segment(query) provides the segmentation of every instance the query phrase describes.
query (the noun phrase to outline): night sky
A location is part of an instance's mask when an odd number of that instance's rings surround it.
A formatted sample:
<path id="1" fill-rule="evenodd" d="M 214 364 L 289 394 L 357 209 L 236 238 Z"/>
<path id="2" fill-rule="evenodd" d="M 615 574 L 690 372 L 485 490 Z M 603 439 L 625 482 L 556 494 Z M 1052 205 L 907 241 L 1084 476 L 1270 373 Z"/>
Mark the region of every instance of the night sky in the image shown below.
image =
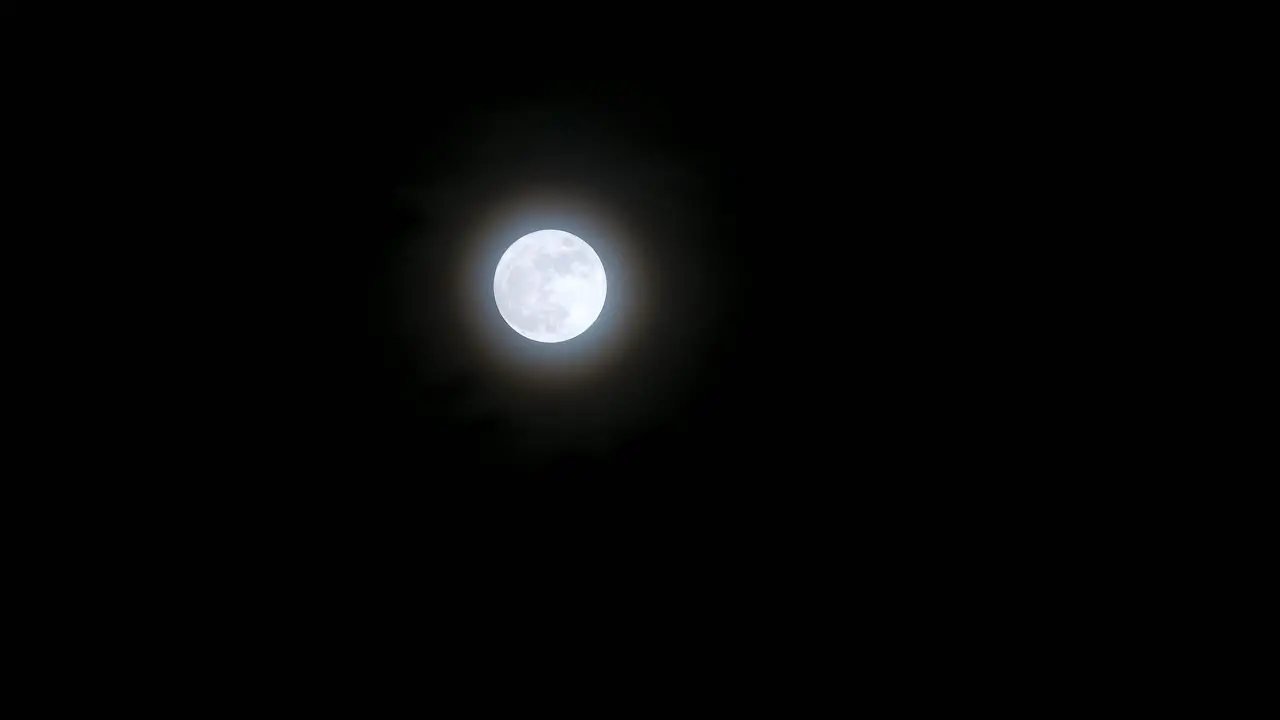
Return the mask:
<path id="1" fill-rule="evenodd" d="M 791 182 L 768 174 L 770 148 L 742 151 L 754 125 L 734 129 L 728 122 L 733 111 L 694 96 L 630 86 L 610 90 L 575 87 L 440 95 L 430 108 L 395 106 L 391 128 L 375 132 L 379 117 L 344 142 L 352 157 L 323 176 L 355 196 L 316 206 L 337 219 L 322 228 L 327 278 L 313 278 L 328 303 L 344 304 L 341 329 L 321 342 L 334 351 L 315 367 L 333 373 L 334 402 L 304 403 L 336 423 L 326 431 L 359 467 L 370 465 L 449 494 L 468 488 L 503 493 L 645 495 L 670 482 L 707 491 L 750 469 L 741 454 L 783 420 L 778 391 L 796 366 L 788 348 L 802 348 L 807 318 L 827 282 L 818 245 L 785 230 L 774 236 L 775 210 L 750 208 Z M 605 261 L 611 287 L 606 309 L 591 331 L 565 344 L 533 344 L 503 325 L 492 296 L 492 272 L 504 248 L 525 233 L 547 227 L 575 232 L 592 244 Z"/>
<path id="2" fill-rule="evenodd" d="M 87 300 L 83 311 L 113 322 L 101 338 L 74 338 L 81 370 L 119 395 L 83 417 L 50 402 L 60 421 L 89 425 L 102 450 L 66 443 L 56 453 L 88 459 L 93 471 L 51 483 L 58 513 L 74 505 L 106 529 L 72 552 L 93 553 L 101 538 L 136 537 L 135 550 L 100 550 L 109 577 L 73 598 L 115 594 L 146 612 L 193 597 L 211 606 L 181 622 L 253 629 L 251 644 L 289 625 L 303 648 L 330 644 L 335 623 L 387 644 L 407 675 L 442 634 L 458 640 L 460 673 L 512 639 L 532 667 L 564 627 L 586 630 L 601 647 L 681 656 L 694 639 L 745 657 L 763 617 L 778 628 L 774 641 L 876 631 L 907 655 L 902 628 L 952 627 L 984 632 L 965 604 L 999 615 L 1022 595 L 986 595 L 982 567 L 1024 592 L 1024 568 L 1051 568 L 1030 541 L 1071 487 L 1044 482 L 1090 427 L 1041 422 L 1060 408 L 1045 395 L 1084 386 L 1075 374 L 1043 371 L 1046 358 L 1075 357 L 1032 298 L 1065 247 L 1048 244 L 1064 216 L 1037 209 L 1049 191 L 1032 173 L 1059 136 L 1040 133 L 1020 79 L 996 82 L 1006 57 L 982 68 L 966 46 L 922 40 L 914 18 L 896 36 L 877 25 L 831 25 L 838 39 L 767 42 L 724 26 L 684 47 L 626 25 L 642 47 L 627 49 L 572 36 L 534 51 L 532 38 L 507 39 L 439 19 L 362 32 L 337 15 L 311 29 L 298 17 L 249 39 L 229 34 L 197 46 L 175 30 L 156 41 L 174 46 L 99 70 L 98 94 L 75 117 L 114 154 L 75 182 L 74 193 L 123 188 L 137 219 L 104 218 L 92 241 L 109 255 L 144 226 L 157 226 L 162 242 L 129 261 L 160 289 L 138 285 L 139 309 L 115 315 Z M 556 345 L 529 342 L 504 325 L 493 298 L 493 271 L 503 250 L 526 232 L 551 228 L 578 234 L 601 256 L 610 283 L 603 315 L 581 336 Z M 164 591 L 136 600 L 117 568 L 130 564 Z M 146 350 L 137 353 L 114 324 L 143 317 Z M 97 268 L 68 251 L 65 267 Z"/>
<path id="3" fill-rule="evenodd" d="M 318 61 L 269 73 L 238 92 L 226 135 L 210 139 L 209 161 L 239 178 L 229 197 L 205 199 L 210 218 L 227 221 L 218 264 L 234 266 L 218 312 L 231 340 L 210 351 L 226 363 L 204 387 L 229 434 L 210 458 L 261 469 L 274 479 L 253 489 L 271 501 L 381 513 L 450 512 L 447 508 L 588 508 L 596 520 L 663 510 L 747 518 L 751 509 L 874 512 L 879 497 L 899 508 L 945 507 L 970 491 L 942 479 L 1000 439 L 980 432 L 988 416 L 982 377 L 1014 363 L 1012 355 L 990 353 L 987 308 L 1000 300 L 980 278 L 993 264 L 989 151 L 975 93 L 905 59 L 890 71 L 859 73 L 840 86 L 699 73 L 557 71 L 513 68 L 481 77 L 419 72 L 406 49 L 384 62 Z M 609 272 L 609 300 L 596 326 L 575 341 L 551 345 L 526 342 L 503 324 L 492 298 L 492 270 L 504 247 L 529 231 L 567 229 L 593 244 Z"/>

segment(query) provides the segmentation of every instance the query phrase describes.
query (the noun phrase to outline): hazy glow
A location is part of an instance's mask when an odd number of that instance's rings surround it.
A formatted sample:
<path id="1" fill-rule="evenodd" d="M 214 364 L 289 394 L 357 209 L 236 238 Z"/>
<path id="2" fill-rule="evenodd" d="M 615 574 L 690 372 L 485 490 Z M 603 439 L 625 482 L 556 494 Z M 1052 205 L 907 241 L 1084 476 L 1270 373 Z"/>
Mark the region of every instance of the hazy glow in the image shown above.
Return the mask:
<path id="1" fill-rule="evenodd" d="M 509 247 L 498 262 L 493 281 L 494 298 L 501 316 L 511 328 L 521 335 L 537 342 L 552 343 L 562 342 L 579 336 L 595 322 L 605 304 L 607 285 L 603 264 L 591 246 L 575 235 L 561 230 L 545 229 L 524 235 Z"/>
<path id="2" fill-rule="evenodd" d="M 438 363 L 423 370 L 430 375 L 464 372 L 483 378 L 507 403 L 533 391 L 566 392 L 573 388 L 596 388 L 590 395 L 608 398 L 595 381 L 603 381 L 641 351 L 656 319 L 656 265 L 641 228 L 625 208 L 606 203 L 586 192 L 545 188 L 519 189 L 459 206 L 446 194 L 437 201 L 424 202 L 424 210 L 449 221 L 412 248 L 414 254 L 404 262 L 403 284 L 409 336 L 421 346 L 425 361 Z M 599 263 L 602 277 L 607 277 L 607 297 L 586 330 L 566 342 L 534 342 L 505 319 L 499 306 L 496 270 L 515 240 L 550 228 L 581 238 Z"/>
<path id="3" fill-rule="evenodd" d="M 394 340 L 409 350 L 406 365 L 421 383 L 404 397 L 436 414 L 444 403 L 461 417 L 542 448 L 603 441 L 621 427 L 645 420 L 700 382 L 704 370 L 696 363 L 713 334 L 705 332 L 719 311 L 719 265 L 728 259 L 704 257 L 712 217 L 720 217 L 712 187 L 685 157 L 672 155 L 658 137 L 636 136 L 595 112 L 560 111 L 537 104 L 485 111 L 457 129 L 458 138 L 441 157 L 424 158 L 423 184 L 409 183 L 401 191 L 420 216 L 395 262 L 395 292 L 403 315 Z M 588 245 L 600 267 L 600 295 L 577 311 L 578 325 L 553 338 L 536 336 L 556 323 L 555 309 L 538 307 L 541 286 L 506 293 L 504 256 L 520 238 L 549 229 L 571 234 Z M 577 294 L 543 298 L 575 313 Z M 523 299 L 533 292 L 533 318 L 522 315 Z"/>
<path id="4" fill-rule="evenodd" d="M 693 362 L 717 293 L 702 288 L 716 275 L 706 272 L 695 249 L 700 215 L 680 204 L 661 207 L 662 193 L 630 192 L 616 199 L 590 189 L 541 181 L 520 186 L 456 193 L 443 184 L 420 196 L 425 230 L 400 265 L 406 337 L 420 352 L 422 377 L 434 387 L 451 387 L 451 401 L 461 415 L 507 427 L 515 436 L 551 447 L 598 439 L 661 410 L 684 384 L 697 381 Z M 561 342 L 533 341 L 502 313 L 500 289 L 504 257 L 517 240 L 549 228 L 569 234 L 588 244 L 607 282 L 607 298 L 580 334 Z M 681 187 L 674 179 L 661 188 Z M 695 191 L 675 195 L 697 198 Z M 434 393 L 423 401 L 440 402 Z"/>

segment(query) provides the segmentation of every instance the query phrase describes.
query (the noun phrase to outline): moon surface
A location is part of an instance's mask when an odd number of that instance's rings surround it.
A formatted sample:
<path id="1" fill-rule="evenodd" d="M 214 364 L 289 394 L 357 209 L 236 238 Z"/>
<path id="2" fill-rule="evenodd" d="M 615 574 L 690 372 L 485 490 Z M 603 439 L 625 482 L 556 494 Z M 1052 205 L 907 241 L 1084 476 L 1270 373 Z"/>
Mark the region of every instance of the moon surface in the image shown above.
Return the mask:
<path id="1" fill-rule="evenodd" d="M 528 339 L 544 343 L 556 343 L 571 339 L 585 332 L 599 317 L 605 303 L 607 283 L 603 264 L 594 250 L 581 238 L 562 230 L 544 229 L 525 235 L 514 242 L 501 257 L 494 275 L 494 296 L 501 316 L 512 329 Z"/>

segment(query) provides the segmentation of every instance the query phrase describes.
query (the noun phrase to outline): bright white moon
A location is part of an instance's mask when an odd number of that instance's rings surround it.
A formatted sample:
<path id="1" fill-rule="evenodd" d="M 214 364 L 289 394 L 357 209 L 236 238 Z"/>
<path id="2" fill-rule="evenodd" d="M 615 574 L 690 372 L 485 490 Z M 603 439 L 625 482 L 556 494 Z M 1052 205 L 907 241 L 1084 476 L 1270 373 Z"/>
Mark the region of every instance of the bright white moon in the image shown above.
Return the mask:
<path id="1" fill-rule="evenodd" d="M 527 234 L 511 245 L 499 260 L 494 277 L 494 295 L 500 314 L 510 327 L 525 338 L 544 343 L 564 342 L 581 334 L 593 324 L 603 310 L 606 294 L 606 277 L 601 259 L 586 242 L 574 235 L 560 230 L 546 229 Z"/>

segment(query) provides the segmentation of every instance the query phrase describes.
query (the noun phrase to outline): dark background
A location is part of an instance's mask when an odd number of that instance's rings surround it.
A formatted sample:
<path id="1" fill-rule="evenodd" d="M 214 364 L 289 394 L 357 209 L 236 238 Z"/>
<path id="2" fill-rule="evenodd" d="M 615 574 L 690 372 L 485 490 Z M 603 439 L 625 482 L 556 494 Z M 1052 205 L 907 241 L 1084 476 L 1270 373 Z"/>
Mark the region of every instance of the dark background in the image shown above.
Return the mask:
<path id="1" fill-rule="evenodd" d="M 118 262 L 122 237 L 157 237 L 129 260 L 140 282 L 110 284 L 137 304 L 116 311 L 95 303 L 81 311 L 116 329 L 142 317 L 141 354 L 110 334 L 86 346 L 110 349 L 125 375 L 96 362 L 94 378 L 121 398 L 96 405 L 110 428 L 140 417 L 148 430 L 135 433 L 151 465 L 194 480 L 162 488 L 191 513 L 253 517 L 253 525 L 288 530 L 293 524 L 411 533 L 485 518 L 485 527 L 572 527 L 582 521 L 608 533 L 663 517 L 684 527 L 790 527 L 801 533 L 891 525 L 945 527 L 1008 490 L 986 479 L 1017 471 L 1038 427 L 1023 420 L 1046 384 L 1033 371 L 1046 348 L 1022 340 L 1041 321 L 1021 298 L 1048 275 L 1052 259 L 1042 251 L 1062 216 L 1037 210 L 1053 192 L 1035 174 L 1067 141 L 1043 119 L 1072 111 L 1037 92 L 1052 79 L 1013 47 L 973 43 L 938 19 L 868 19 L 855 25 L 774 33 L 767 44 L 746 32 L 662 26 L 586 34 L 534 53 L 534 31 L 505 33 L 443 19 L 310 17 L 289 21 L 179 23 L 140 42 L 116 42 L 97 57 L 24 55 L 36 97 L 75 101 L 49 125 L 87 150 L 77 161 L 75 218 L 100 218 L 92 247 Z M 579 383 L 543 386 L 530 375 L 517 379 L 461 336 L 473 313 L 447 292 L 470 222 L 513 189 L 545 183 L 579 191 L 622 215 L 655 278 L 653 320 L 621 361 Z M 421 253 L 443 261 L 406 280 L 406 259 Z M 138 504 L 156 502 L 151 484 L 138 484 Z M 62 265 L 92 271 L 95 262 L 77 255 Z M 107 457 L 135 445 L 105 442 Z"/>
<path id="2" fill-rule="evenodd" d="M 1018 421 L 996 409 L 992 378 L 1013 375 L 1020 351 L 995 329 L 994 312 L 1007 316 L 1004 267 L 1023 250 L 1003 242 L 1027 193 L 1011 113 L 1027 113 L 989 73 L 947 62 L 947 47 L 911 53 L 892 43 L 861 46 L 845 71 L 813 61 L 686 64 L 654 61 L 624 68 L 558 59 L 505 63 L 494 72 L 456 66 L 438 52 L 416 57 L 412 46 L 346 52 L 324 42 L 230 79 L 214 67 L 199 82 L 224 84 L 213 94 L 180 92 L 198 102 L 189 117 L 204 134 L 185 140 L 208 168 L 199 215 L 221 234 L 216 266 L 230 268 L 227 295 L 210 306 L 229 338 L 213 352 L 226 369 L 205 386 L 220 422 L 213 458 L 247 459 L 275 479 L 256 490 L 275 502 L 357 507 L 393 514 L 428 507 L 580 509 L 599 520 L 663 510 L 732 515 L 736 508 L 873 508 L 881 500 L 917 512 L 979 497 L 984 490 L 947 479 L 982 462 L 1009 463 L 1004 434 Z M 467 222 L 515 188 L 544 182 L 585 190 L 626 214 L 645 258 L 662 267 L 658 319 L 622 363 L 581 383 L 541 387 L 532 377 L 516 381 L 457 336 L 469 317 L 444 288 L 458 270 L 443 261 L 419 276 L 408 310 L 404 264 L 422 249 L 445 261 L 459 253 Z M 1034 282 L 1034 266 L 1017 281 Z"/>
<path id="3" fill-rule="evenodd" d="M 94 220 L 94 244 L 116 260 L 127 239 L 155 229 L 158 242 L 132 258 L 136 287 L 110 276 L 112 294 L 137 295 L 133 307 L 77 306 L 107 323 L 92 341 L 76 336 L 75 368 L 113 393 L 77 418 L 99 440 L 91 448 L 69 443 L 56 453 L 95 468 L 52 487 L 60 517 L 90 516 L 97 540 L 137 542 L 71 543 L 105 577 L 86 592 L 135 604 L 133 573 L 165 589 L 147 600 L 171 608 L 197 607 L 215 632 L 233 631 L 238 613 L 307 647 L 330 643 L 329 619 L 355 620 L 381 638 L 420 637 L 442 628 L 476 656 L 505 634 L 527 649 L 554 645 L 558 625 L 607 628 L 594 650 L 620 644 L 746 650 L 761 641 L 757 618 L 774 620 L 776 643 L 871 627 L 896 640 L 901 627 L 973 630 L 969 604 L 995 614 L 1038 590 L 995 596 L 989 590 L 1048 562 L 1030 539 L 1071 492 L 1040 481 L 1066 463 L 1072 440 L 1047 450 L 1046 389 L 1070 385 L 1071 376 L 1041 371 L 1044 358 L 1072 350 L 1029 340 L 1047 319 L 1031 301 L 1057 259 L 1045 249 L 1063 222 L 1039 173 L 1069 141 L 1041 120 L 1072 111 L 1034 94 L 1048 80 L 1016 50 L 973 42 L 938 17 L 770 31 L 646 32 L 629 16 L 595 36 L 538 45 L 539 34 L 503 16 L 514 37 L 446 18 L 233 23 L 235 33 L 202 19 L 75 64 L 76 84 L 40 84 L 46 97 L 86 89 L 57 128 L 104 151 L 81 157 L 65 213 Z M 654 321 L 622 361 L 582 382 L 544 386 L 501 369 L 473 343 L 461 342 L 471 312 L 444 289 L 456 269 L 443 262 L 405 281 L 406 256 L 456 257 L 467 234 L 457 231 L 509 188 L 543 181 L 586 190 L 623 214 L 657 275 Z M 118 190 L 129 213 L 94 215 L 88 203 Z M 56 267 L 100 268 L 77 253 Z M 873 606 L 851 613 L 850 591 Z M 121 329 L 141 317 L 138 343 Z"/>
<path id="4" fill-rule="evenodd" d="M 992 547 L 1010 545 L 1010 524 L 1033 524 L 1039 516 L 1026 486 L 1005 482 L 1022 468 L 1018 408 L 995 386 L 1009 382 L 1021 352 L 993 329 L 989 309 L 1006 302 L 989 280 L 1007 265 L 997 241 L 1017 178 L 994 161 L 985 101 L 967 82 L 941 80 L 942 65 L 894 56 L 846 71 L 772 71 L 767 62 L 700 74 L 655 65 L 624 72 L 605 67 L 507 64 L 490 74 L 401 51 L 379 61 L 323 55 L 226 89 L 227 104 L 203 101 L 190 117 L 204 133 L 186 140 L 209 170 L 191 218 L 211 222 L 210 264 L 228 275 L 205 300 L 215 332 L 199 341 L 198 373 L 181 379 L 172 400 L 192 437 L 165 452 L 188 483 L 169 491 L 169 522 L 215 519 L 204 545 L 217 558 L 234 549 L 248 559 L 241 568 L 271 586 L 304 585 L 372 612 L 373 626 L 416 606 L 483 620 L 475 632 L 547 641 L 545 616 L 604 623 L 635 637 L 698 628 L 722 648 L 758 642 L 746 608 L 756 601 L 820 607 L 853 583 L 901 616 L 939 612 L 932 601 L 976 581 Z M 421 274 L 407 325 L 404 258 L 422 249 L 444 259 L 458 253 L 467 219 L 512 187 L 536 184 L 543 176 L 589 192 L 626 214 L 645 260 L 661 267 L 657 319 L 621 363 L 582 382 L 541 387 L 529 376 L 516 379 L 459 337 L 472 317 L 446 290 L 457 269 L 444 263 Z M 1026 502 L 1015 519 L 1003 510 L 1020 497 Z"/>
<path id="5" fill-rule="evenodd" d="M 1055 77 L 1012 43 L 980 44 L 938 18 L 886 19 L 774 33 L 769 44 L 744 31 L 703 32 L 669 25 L 587 34 L 533 53 L 535 33 L 431 18 L 306 17 L 226 24 L 213 19 L 111 46 L 96 57 L 23 55 L 36 108 L 72 100 L 47 126 L 82 149 L 62 216 L 94 223 L 90 255 L 67 254 L 57 267 L 88 275 L 123 257 L 130 273 L 105 274 L 110 287 L 76 313 L 102 324 L 87 381 L 109 392 L 82 421 L 89 427 L 139 427 L 131 443 L 101 442 L 106 459 L 140 449 L 148 468 L 192 481 L 99 488 L 145 508 L 167 497 L 184 511 L 166 516 L 181 524 L 196 516 L 245 518 L 249 526 L 332 539 L 359 532 L 446 532 L 474 521 L 487 528 L 538 528 L 536 536 L 585 523 L 602 533 L 627 533 L 651 520 L 714 534 L 719 524 L 808 534 L 902 526 L 942 533 L 1009 500 L 1005 477 L 1035 469 L 1026 457 L 1050 434 L 1032 412 L 1072 377 L 1040 372 L 1044 360 L 1073 350 L 1030 339 L 1047 321 L 1031 298 L 1073 247 L 1053 245 L 1069 218 L 1062 188 L 1043 179 L 1077 137 L 1061 128 L 1081 115 L 1064 97 L 1043 93 Z M 649 319 L 619 361 L 576 382 L 543 383 L 504 367 L 466 335 L 482 307 L 462 307 L 451 292 L 473 220 L 506 203 L 511 190 L 544 185 L 589 197 L 629 228 L 634 252 L 653 269 Z M 122 333 L 140 327 L 137 352 Z"/>

